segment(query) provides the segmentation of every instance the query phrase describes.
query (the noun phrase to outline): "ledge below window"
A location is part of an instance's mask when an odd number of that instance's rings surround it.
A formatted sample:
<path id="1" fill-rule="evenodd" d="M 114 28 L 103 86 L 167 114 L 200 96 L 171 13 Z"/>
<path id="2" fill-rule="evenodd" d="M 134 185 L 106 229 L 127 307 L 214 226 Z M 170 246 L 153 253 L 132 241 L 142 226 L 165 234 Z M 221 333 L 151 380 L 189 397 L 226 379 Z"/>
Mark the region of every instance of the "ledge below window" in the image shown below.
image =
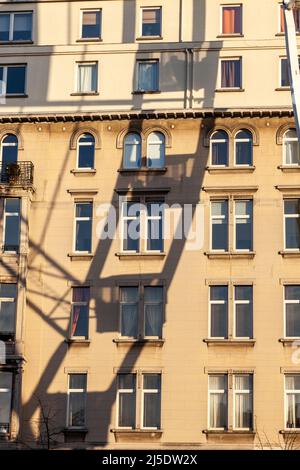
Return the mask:
<path id="1" fill-rule="evenodd" d="M 230 339 L 220 339 L 206 338 L 202 340 L 209 346 L 237 346 L 254 347 L 256 340 L 254 339 L 236 339 L 238 338 Z"/>
<path id="2" fill-rule="evenodd" d="M 113 342 L 117 344 L 117 346 L 130 346 L 145 347 L 143 346 L 150 347 L 152 346 L 157 347 L 162 347 L 165 341 L 165 339 L 153 339 L 155 338 L 149 339 L 135 339 L 119 338 L 115 338 L 117 339 L 113 339 Z"/>
<path id="3" fill-rule="evenodd" d="M 251 430 L 216 430 L 206 429 L 202 431 L 205 434 L 219 435 L 217 434 L 226 435 L 237 435 L 241 434 L 242 435 L 246 435 L 255 436 L 256 432 Z"/>
<path id="4" fill-rule="evenodd" d="M 281 170 L 282 172 L 291 173 L 296 172 L 300 172 L 300 165 L 283 165 L 279 165 L 277 168 Z"/>
<path id="5" fill-rule="evenodd" d="M 2 46 L 9 45 L 9 46 L 14 45 L 16 46 L 21 45 L 30 45 L 35 43 L 31 40 L 19 40 L 21 41 L 15 40 L 11 40 L 13 41 L 0 41 L 0 45 Z"/>
<path id="6" fill-rule="evenodd" d="M 227 167 L 207 166 L 206 169 L 209 173 L 250 173 L 254 172 L 254 171 L 256 167 L 252 166 L 248 165 L 250 166 L 241 166 Z"/>
<path id="7" fill-rule="evenodd" d="M 3 97 L 8 99 L 11 98 L 28 98 L 28 94 L 7 94 L 9 95 L 4 95 Z"/>
<path id="8" fill-rule="evenodd" d="M 295 429 L 291 428 L 289 429 L 285 429 L 279 430 L 279 434 L 286 435 L 300 435 L 300 429 L 298 428 Z"/>
<path id="9" fill-rule="evenodd" d="M 214 252 L 211 251 L 203 253 L 210 259 L 252 259 L 256 256 L 254 251 L 244 252 Z"/>
<path id="10" fill-rule="evenodd" d="M 159 94 L 162 92 L 159 90 L 136 90 L 132 92 L 133 95 L 137 95 L 150 94 Z"/>
<path id="11" fill-rule="evenodd" d="M 127 259 L 131 260 L 142 259 L 161 259 L 165 257 L 167 253 L 129 253 L 117 252 L 116 254 L 115 252 L 115 256 L 119 257 L 119 259 Z"/>
<path id="12" fill-rule="evenodd" d="M 82 168 L 78 169 L 74 169 L 70 170 L 70 174 L 71 173 L 75 175 L 89 175 L 94 176 L 92 175 L 96 174 L 96 169 L 85 169 Z"/>
<path id="13" fill-rule="evenodd" d="M 89 253 L 68 253 L 68 255 L 67 255 L 70 259 L 72 261 L 87 261 L 92 259 L 93 258 L 93 254 Z"/>
<path id="14" fill-rule="evenodd" d="M 86 434 L 88 433 L 88 429 L 84 427 L 82 428 L 65 428 L 63 431 L 66 444 L 68 442 L 84 442 L 85 440 Z"/>
<path id="15" fill-rule="evenodd" d="M 77 92 L 73 93 L 71 93 L 70 96 L 99 96 L 99 92 L 85 92 L 83 93 Z"/>
<path id="16" fill-rule="evenodd" d="M 149 41 L 153 40 L 155 41 L 159 40 L 163 40 L 163 37 L 159 35 L 154 35 L 152 36 L 144 36 L 136 37 L 136 41 L 144 41 L 142 40 Z"/>
<path id="17" fill-rule="evenodd" d="M 300 250 L 290 251 L 288 251 L 282 250 L 278 252 L 283 258 L 300 258 Z"/>
<path id="18" fill-rule="evenodd" d="M 203 432 L 206 436 L 208 441 L 216 443 L 226 443 L 234 445 L 238 443 L 240 444 L 242 443 L 247 444 L 252 446 L 255 438 L 256 433 L 254 431 L 244 430 L 246 431 L 240 430 L 203 430 Z"/>
<path id="19" fill-rule="evenodd" d="M 77 338 L 68 338 L 64 340 L 70 347 L 72 345 L 77 346 L 89 346 L 91 341 L 89 340 L 91 339 Z"/>
<path id="20" fill-rule="evenodd" d="M 282 346 L 293 346 L 296 342 L 299 347 L 300 345 L 300 337 L 298 338 L 280 338 L 278 341 L 284 345 Z"/>
<path id="21" fill-rule="evenodd" d="M 242 88 L 218 88 L 220 89 L 215 89 L 216 94 L 217 93 L 222 92 L 243 92 L 246 90 Z"/>
<path id="22" fill-rule="evenodd" d="M 124 174 L 163 174 L 167 172 L 167 167 L 162 167 L 164 168 L 137 168 L 131 169 L 121 168 L 117 170 L 119 173 Z"/>
<path id="23" fill-rule="evenodd" d="M 156 430 L 134 429 L 111 429 L 111 432 L 114 434 L 116 442 L 142 442 L 157 441 L 161 439 L 164 430 Z"/>
<path id="24" fill-rule="evenodd" d="M 103 39 L 101 38 L 80 38 L 75 41 L 78 43 L 94 43 L 103 42 Z"/>
<path id="25" fill-rule="evenodd" d="M 225 34 L 221 34 L 217 35 L 217 38 L 227 39 L 228 37 L 228 39 L 233 38 L 243 38 L 244 36 L 244 34 L 240 33 L 227 33 L 229 34 L 223 33 Z"/>

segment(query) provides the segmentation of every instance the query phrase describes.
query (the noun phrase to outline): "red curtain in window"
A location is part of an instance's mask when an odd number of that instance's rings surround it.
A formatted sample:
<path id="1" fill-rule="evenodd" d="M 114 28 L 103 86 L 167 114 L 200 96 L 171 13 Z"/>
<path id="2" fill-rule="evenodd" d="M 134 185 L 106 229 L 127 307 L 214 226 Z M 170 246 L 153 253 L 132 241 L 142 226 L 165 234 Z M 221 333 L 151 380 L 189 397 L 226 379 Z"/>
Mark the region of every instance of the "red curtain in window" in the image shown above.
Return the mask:
<path id="1" fill-rule="evenodd" d="M 88 302 L 89 300 L 89 288 L 87 287 L 75 287 L 74 289 L 73 287 L 73 292 L 72 299 L 73 303 L 82 302 Z M 78 305 L 73 305 L 73 312 L 71 330 L 71 336 L 74 336 L 79 318 L 80 312 L 80 306 Z"/>
<path id="2" fill-rule="evenodd" d="M 80 310 L 80 306 L 73 306 L 73 314 L 71 330 L 71 337 L 73 337 L 75 333 L 77 325 L 79 318 Z"/>
<path id="3" fill-rule="evenodd" d="M 296 32 L 300 32 L 300 9 L 294 9 L 293 12 L 294 17 L 295 25 Z M 284 10 L 282 5 L 280 8 L 280 32 L 284 32 L 285 31 L 284 14 Z"/>
<path id="4" fill-rule="evenodd" d="M 237 6 L 238 7 L 223 7 L 223 34 L 239 34 L 242 32 L 241 29 L 241 7 Z"/>

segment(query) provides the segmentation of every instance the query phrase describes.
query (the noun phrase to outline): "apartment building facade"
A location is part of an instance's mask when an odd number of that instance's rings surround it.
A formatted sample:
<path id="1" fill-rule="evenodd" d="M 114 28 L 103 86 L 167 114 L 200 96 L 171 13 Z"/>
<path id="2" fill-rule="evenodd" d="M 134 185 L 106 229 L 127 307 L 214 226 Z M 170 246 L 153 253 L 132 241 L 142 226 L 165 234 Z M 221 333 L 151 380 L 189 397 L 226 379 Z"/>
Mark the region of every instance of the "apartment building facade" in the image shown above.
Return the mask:
<path id="1" fill-rule="evenodd" d="M 63 0 L 11 1 L 0 1 L 0 135 L 1 161 L 0 236 L 2 240 L 0 282 L 0 448 L 59 448 L 164 449 L 179 448 L 214 449 L 297 448 L 300 431 L 300 367 L 298 350 L 300 338 L 300 183 L 300 157 L 292 111 L 280 1 L 245 0 L 232 3 L 219 0 Z M 295 26 L 300 33 L 300 14 L 295 11 Z"/>

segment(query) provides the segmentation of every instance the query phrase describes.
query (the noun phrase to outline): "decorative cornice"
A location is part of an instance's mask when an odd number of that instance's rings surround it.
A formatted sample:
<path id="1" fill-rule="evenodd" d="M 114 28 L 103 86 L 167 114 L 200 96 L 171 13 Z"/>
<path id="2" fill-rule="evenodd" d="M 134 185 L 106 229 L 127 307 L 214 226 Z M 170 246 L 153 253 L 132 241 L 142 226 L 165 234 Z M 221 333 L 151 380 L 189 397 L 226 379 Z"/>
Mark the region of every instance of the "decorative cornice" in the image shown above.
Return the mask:
<path id="1" fill-rule="evenodd" d="M 78 122 L 128 120 L 159 119 L 177 119 L 206 118 L 233 118 L 248 117 L 252 118 L 256 117 L 260 118 L 269 117 L 293 117 L 293 113 L 292 108 L 288 107 L 274 108 L 256 108 L 222 109 L 184 110 L 175 110 L 137 111 L 107 112 L 53 113 L 36 113 L 32 114 L 22 113 L 10 113 L 0 115 L 0 123 L 16 123 L 69 122 Z"/>

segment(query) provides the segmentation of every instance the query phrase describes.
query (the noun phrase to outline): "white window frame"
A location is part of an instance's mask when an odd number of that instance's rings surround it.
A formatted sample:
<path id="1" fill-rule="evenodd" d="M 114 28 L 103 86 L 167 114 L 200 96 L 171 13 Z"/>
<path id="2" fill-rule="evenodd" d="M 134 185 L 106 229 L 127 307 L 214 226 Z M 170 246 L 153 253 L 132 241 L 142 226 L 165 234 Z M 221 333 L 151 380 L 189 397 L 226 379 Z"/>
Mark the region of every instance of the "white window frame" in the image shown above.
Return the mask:
<path id="1" fill-rule="evenodd" d="M 144 251 L 147 253 L 152 253 L 156 254 L 159 253 L 163 253 L 164 249 L 164 229 L 163 225 L 164 221 L 164 206 L 163 209 L 163 214 L 159 215 L 148 215 L 148 204 L 159 204 L 159 206 L 163 206 L 165 202 L 161 201 L 157 201 L 153 200 L 153 201 L 145 199 L 145 201 L 142 205 L 142 222 L 144 218 L 144 226 L 145 240 Z M 149 231 L 148 222 L 151 221 L 161 221 L 162 225 L 162 250 L 151 250 L 147 248 L 147 246 Z M 144 210 L 144 215 L 143 212 L 143 208 Z"/>
<path id="2" fill-rule="evenodd" d="M 140 133 L 139 133 L 135 131 L 130 131 L 124 136 L 123 145 L 122 167 L 122 168 L 129 171 L 136 170 L 140 169 L 142 166 L 142 139 Z M 139 157 L 140 164 L 133 167 L 126 166 L 125 164 L 126 148 L 128 147 L 133 147 L 137 148 L 138 147 L 140 148 L 140 152 Z M 133 134 L 139 137 L 139 143 L 133 142 L 135 143 L 130 144 L 126 142 L 126 140 L 130 134 Z"/>
<path id="3" fill-rule="evenodd" d="M 233 237 L 233 241 L 234 251 L 237 252 L 248 253 L 252 251 L 253 249 L 253 199 L 235 199 L 234 202 L 234 218 Z M 237 226 L 237 221 L 240 220 L 250 220 L 251 222 L 251 234 L 252 248 L 250 249 L 238 249 L 237 246 L 236 232 Z M 252 207 L 252 216 L 247 214 L 239 215 L 236 214 L 236 204 L 240 202 L 250 202 Z"/>
<path id="4" fill-rule="evenodd" d="M 300 198 L 294 197 L 290 197 L 292 198 L 284 198 L 283 201 L 283 233 L 284 247 L 284 251 L 288 252 L 290 251 L 291 252 L 300 251 L 300 246 L 297 250 L 297 248 L 287 248 L 286 245 L 286 219 L 291 218 L 297 219 L 300 218 L 300 213 L 296 214 L 285 214 L 285 201 L 294 200 L 295 200 L 299 201 L 299 206 L 300 208 Z"/>
<path id="5" fill-rule="evenodd" d="M 0 43 L 12 42 L 15 43 L 32 42 L 33 38 L 33 11 L 25 11 L 19 10 L 21 11 L 7 12 L 4 11 L 0 13 L 0 16 L 9 15 L 10 17 L 9 33 L 9 37 L 8 41 L 0 41 Z M 15 15 L 19 15 L 21 14 L 31 14 L 32 21 L 31 38 L 32 39 L 24 40 L 15 40 L 13 39 L 14 29 L 14 19 Z"/>
<path id="6" fill-rule="evenodd" d="M 208 338 L 213 339 L 228 339 L 229 317 L 229 288 L 228 284 L 214 284 L 209 286 L 209 325 Z M 211 289 L 215 287 L 226 287 L 227 289 L 227 335 L 225 336 L 212 336 L 212 305 L 224 305 L 226 304 L 226 300 L 211 300 Z"/>
<path id="7" fill-rule="evenodd" d="M 90 170 L 95 168 L 95 144 L 96 144 L 94 136 L 88 132 L 81 134 L 80 135 L 77 140 L 77 146 L 76 144 L 77 149 L 76 168 L 80 170 Z M 91 167 L 79 167 L 79 159 L 80 147 L 84 147 L 82 146 L 87 146 L 94 147 L 93 164 L 93 166 Z M 86 142 L 80 143 L 80 139 L 85 135 L 90 135 L 94 140 L 94 142 L 93 143 L 89 142 Z"/>
<path id="8" fill-rule="evenodd" d="M 21 198 L 14 198 L 6 197 L 4 198 L 3 217 L 3 236 L 2 234 L 3 252 L 4 252 L 8 254 L 10 253 L 14 254 L 18 252 L 20 248 L 21 228 Z M 19 229 L 18 240 L 19 238 L 18 250 L 5 250 L 5 240 L 6 230 L 7 218 L 10 217 L 15 217 L 18 216 L 19 222 Z M 20 213 L 16 212 L 6 212 L 6 203 L 7 199 L 18 199 L 19 201 Z"/>
<path id="9" fill-rule="evenodd" d="M 86 425 L 86 421 L 87 415 L 86 417 L 87 391 L 87 381 L 88 377 L 86 372 L 75 372 L 73 373 L 68 373 L 68 378 L 67 399 L 67 408 L 66 427 L 69 429 L 81 429 L 85 427 Z M 84 424 L 80 426 L 74 426 L 69 423 L 70 414 L 70 394 L 72 393 L 84 393 L 85 395 L 84 408 Z M 80 389 L 71 389 L 70 386 L 70 376 L 72 375 L 85 375 L 86 377 L 86 388 Z"/>
<path id="10" fill-rule="evenodd" d="M 119 375 L 128 375 L 125 373 L 119 372 L 117 376 L 117 388 L 116 419 L 116 428 L 119 429 L 129 429 L 127 430 L 136 429 L 137 427 L 137 406 L 138 400 L 137 393 L 138 389 L 137 385 L 138 377 L 139 379 L 138 374 L 134 372 L 130 372 L 129 374 L 134 376 L 134 382 L 135 388 L 127 389 L 121 389 L 120 390 L 118 381 L 119 379 Z M 135 396 L 135 411 L 134 409 L 135 415 L 134 419 L 135 423 L 135 427 L 121 426 L 119 424 L 119 398 L 121 394 L 134 394 Z"/>
<path id="11" fill-rule="evenodd" d="M 161 38 L 162 36 L 162 8 L 161 6 L 157 6 L 149 7 L 151 6 L 145 7 L 141 6 L 140 9 L 140 37 L 143 38 Z M 157 35 L 149 36 L 143 36 L 143 12 L 147 10 L 160 10 L 160 33 L 157 37 Z"/>
<path id="12" fill-rule="evenodd" d="M 3 88 L 2 90 L 2 86 L 0 86 L 0 97 L 7 96 L 18 96 L 22 97 L 26 95 L 27 85 L 27 64 L 22 63 L 18 64 L 1 64 L 0 62 L 0 68 L 3 68 L 3 78 L 2 82 L 3 84 Z M 17 67 L 24 67 L 25 71 L 24 86 L 24 92 L 22 93 L 7 93 L 7 80 L 8 68 L 15 68 Z M 0 84 L 1 85 L 1 81 Z"/>
<path id="13" fill-rule="evenodd" d="M 85 254 L 91 254 L 93 250 L 93 206 L 94 206 L 92 201 L 75 201 L 74 206 L 74 217 L 73 238 L 73 251 L 74 253 Z M 77 221 L 91 221 L 91 250 L 89 251 L 80 251 L 76 250 L 76 233 Z M 76 216 L 76 212 L 77 204 L 90 204 L 92 208 L 92 215 L 89 217 L 78 217 Z"/>
<path id="14" fill-rule="evenodd" d="M 221 373 L 212 373 L 208 374 L 208 429 L 211 430 L 223 431 L 227 428 L 226 427 L 212 427 L 210 421 L 211 400 L 211 395 L 214 394 L 225 394 L 227 403 L 227 427 L 228 427 L 229 416 L 228 397 L 228 375 L 227 373 L 223 373 L 219 372 Z M 213 376 L 225 376 L 226 378 L 227 385 L 227 389 L 210 389 L 210 377 Z"/>
<path id="15" fill-rule="evenodd" d="M 10 334 L 14 334 L 15 336 L 16 328 L 16 324 L 17 300 L 18 293 L 17 290 L 17 283 L 10 282 L 12 283 L 0 283 L 1 284 L 12 284 L 16 286 L 16 297 L 1 297 L 0 295 L 0 308 L 2 302 L 8 303 L 13 303 L 15 304 L 14 319 L 14 330 L 10 332 L 6 331 L 5 332 L 1 331 L 0 332 L 1 333 Z"/>
<path id="16" fill-rule="evenodd" d="M 226 132 L 227 138 L 228 139 L 214 139 L 213 136 L 220 131 L 227 132 L 222 130 L 224 129 L 216 129 L 212 134 L 210 137 L 209 142 L 210 163 L 210 166 L 214 168 L 227 168 L 229 165 L 229 138 L 227 133 Z M 212 144 L 214 144 L 215 143 L 227 143 L 227 165 L 219 165 L 213 164 L 212 159 Z"/>
<path id="17" fill-rule="evenodd" d="M 243 34 L 243 6 L 244 5 L 236 3 L 238 4 L 221 4 L 220 7 L 220 35 L 223 36 L 242 36 Z M 227 7 L 240 7 L 241 11 L 241 32 L 239 33 L 223 33 L 223 9 Z"/>
<path id="18" fill-rule="evenodd" d="M 286 388 L 286 378 L 289 376 L 295 376 L 300 375 L 297 373 L 288 373 L 284 375 L 284 429 L 293 432 L 291 431 L 296 430 L 300 429 L 300 428 L 296 427 L 292 428 L 287 428 L 286 423 L 287 423 L 288 403 L 287 396 L 291 394 L 300 394 L 300 389 L 291 389 L 291 390 Z"/>
<path id="19" fill-rule="evenodd" d="M 99 70 L 99 66 L 98 61 L 80 61 L 76 62 L 75 85 L 75 94 L 94 94 L 98 93 L 99 85 L 99 76 L 98 78 Z M 96 84 L 96 88 L 93 92 L 93 90 L 89 91 L 79 91 L 79 70 L 80 66 L 86 66 L 88 65 L 95 66 Z"/>
<path id="20" fill-rule="evenodd" d="M 143 294 L 142 298 L 143 306 L 143 316 L 142 320 L 143 330 L 143 338 L 148 339 L 162 339 L 158 336 L 150 336 L 146 335 L 146 305 L 161 305 L 162 322 L 161 326 L 161 330 L 163 330 L 163 325 L 164 305 L 164 287 L 162 284 L 154 285 L 150 285 L 149 283 L 143 285 Z M 145 289 L 149 287 L 157 287 L 161 288 L 162 292 L 162 300 L 158 302 L 151 301 L 151 302 L 147 301 L 146 303 L 145 298 Z"/>
<path id="21" fill-rule="evenodd" d="M 292 286 L 292 285 L 300 287 L 300 285 L 295 283 L 296 284 L 285 284 L 283 287 L 283 293 L 284 317 L 283 321 L 284 327 L 284 338 L 291 339 L 299 339 L 299 336 L 287 336 L 287 330 L 286 326 L 287 326 L 286 320 L 287 310 L 287 305 L 292 304 L 300 304 L 300 300 L 287 300 L 286 297 L 286 287 Z"/>
<path id="22" fill-rule="evenodd" d="M 230 203 L 229 199 L 225 198 L 223 199 L 214 199 L 210 200 L 210 249 L 212 252 L 221 253 L 227 253 L 229 250 L 229 203 Z M 227 218 L 227 249 L 214 249 L 212 245 L 213 237 L 213 220 L 226 220 L 226 216 Z M 226 200 L 227 206 L 227 216 L 225 215 L 213 215 L 212 212 L 212 204 L 216 202 L 225 202 Z"/>
<path id="23" fill-rule="evenodd" d="M 237 131 L 234 137 L 234 166 L 238 167 L 239 168 L 247 168 L 253 166 L 253 137 L 251 132 L 246 129 L 241 129 Z M 236 160 L 236 143 L 240 143 L 241 142 L 247 142 L 252 144 L 251 147 L 251 162 L 248 164 L 238 164 Z M 240 132 L 243 132 L 241 131 L 245 131 L 249 132 L 250 135 L 251 133 L 251 137 L 247 138 L 239 138 L 237 137 Z"/>
<path id="24" fill-rule="evenodd" d="M 102 8 L 84 8 L 80 10 L 80 14 L 79 31 L 79 37 L 81 41 L 86 41 L 101 40 L 102 36 Z M 86 12 L 93 13 L 93 12 L 98 13 L 99 11 L 100 17 L 100 23 L 99 25 L 100 29 L 100 33 L 99 37 L 84 37 L 82 36 L 83 24 L 83 19 L 84 13 L 88 13 Z"/>
<path id="25" fill-rule="evenodd" d="M 8 425 L 8 430 L 2 429 L 0 427 L 0 434 L 8 434 L 10 431 L 11 424 L 12 404 L 13 394 L 14 380 L 13 373 L 9 371 L 4 370 L 0 370 L 0 373 L 10 374 L 11 376 L 11 389 L 7 388 L 0 388 L 0 394 L 3 393 L 9 393 L 10 395 L 10 405 L 9 422 L 7 423 L 2 423 Z"/>
<path id="26" fill-rule="evenodd" d="M 144 398 L 145 394 L 159 394 L 160 396 L 160 422 L 161 420 L 161 387 L 162 389 L 161 380 L 161 374 L 154 372 L 144 372 L 141 377 L 142 381 L 141 394 L 141 429 L 157 430 L 161 428 L 155 427 L 148 427 L 144 426 L 144 417 L 145 419 L 144 412 Z M 145 389 L 144 385 L 144 381 L 145 375 L 159 375 L 160 377 L 160 389 Z"/>
<path id="27" fill-rule="evenodd" d="M 140 285 L 136 284 L 128 285 L 120 285 L 119 288 L 119 334 L 120 338 L 131 339 L 138 339 L 139 335 L 140 313 L 140 304 L 141 298 Z M 137 305 L 137 337 L 127 336 L 122 334 L 122 305 Z M 122 300 L 122 290 L 127 288 L 136 288 L 137 290 L 137 301 L 135 302 L 127 302 Z"/>
<path id="28" fill-rule="evenodd" d="M 218 82 L 219 84 L 218 89 L 221 90 L 242 90 L 243 88 L 243 72 L 242 57 L 222 57 L 219 59 L 218 76 Z M 240 86 L 238 87 L 222 87 L 222 62 L 224 61 L 232 61 L 239 62 L 240 70 Z"/>
<path id="29" fill-rule="evenodd" d="M 233 395 L 233 428 L 234 430 L 243 431 L 248 431 L 252 430 L 252 427 L 248 427 L 244 428 L 237 427 L 235 422 L 236 418 L 235 412 L 236 410 L 236 395 L 246 394 L 251 396 L 252 393 L 252 423 L 254 417 L 253 410 L 254 406 L 253 399 L 253 374 L 243 373 L 236 373 L 232 375 L 233 383 L 233 387 L 232 385 Z M 239 376 L 247 376 L 251 377 L 252 387 L 252 389 L 240 390 L 236 388 L 236 377 L 238 377 Z"/>
<path id="30" fill-rule="evenodd" d="M 285 137 L 287 133 L 287 132 L 291 131 L 291 130 L 296 132 L 297 131 L 293 128 L 288 128 L 284 133 L 282 137 L 282 164 L 284 167 L 293 168 L 298 168 L 300 165 L 300 161 L 298 164 L 292 163 L 286 163 L 286 150 L 285 143 L 288 142 L 298 142 L 297 133 L 296 136 L 293 138 L 287 138 Z"/>
<path id="31" fill-rule="evenodd" d="M 248 285 L 244 284 L 234 284 L 233 287 L 233 305 L 234 309 L 233 314 L 233 337 L 236 339 L 254 339 L 250 336 L 245 337 L 237 336 L 236 325 L 236 316 L 237 308 L 236 310 L 237 305 L 251 305 L 252 302 L 252 317 L 251 316 L 252 324 L 252 332 L 253 330 L 253 285 L 249 284 Z M 236 288 L 238 287 L 251 287 L 252 289 L 252 301 L 251 300 L 237 300 L 236 297 Z"/>
<path id="32" fill-rule="evenodd" d="M 139 253 L 141 252 L 141 243 L 142 219 L 141 202 L 138 198 L 134 200 L 123 200 L 121 204 L 121 249 L 122 253 L 126 253 L 130 254 Z M 126 250 L 124 249 L 124 245 L 125 237 L 124 239 L 125 232 L 124 227 L 125 229 L 125 221 L 137 221 L 135 220 L 139 220 L 140 232 L 140 236 L 138 239 L 138 251 L 134 250 Z M 131 202 L 135 204 L 139 205 L 139 216 L 135 215 L 124 215 L 124 205 L 131 203 Z"/>
<path id="33" fill-rule="evenodd" d="M 147 168 L 154 168 L 148 165 L 150 160 L 149 155 L 149 148 L 153 145 L 157 145 L 159 144 L 163 151 L 163 160 L 162 165 L 158 167 L 153 167 L 156 169 L 163 169 L 165 166 L 165 154 L 166 142 L 165 135 L 160 131 L 153 131 L 148 135 L 147 140 L 147 149 L 146 164 Z M 151 136 L 154 134 L 159 134 L 160 138 L 159 142 L 156 142 L 152 141 L 151 143 Z"/>

